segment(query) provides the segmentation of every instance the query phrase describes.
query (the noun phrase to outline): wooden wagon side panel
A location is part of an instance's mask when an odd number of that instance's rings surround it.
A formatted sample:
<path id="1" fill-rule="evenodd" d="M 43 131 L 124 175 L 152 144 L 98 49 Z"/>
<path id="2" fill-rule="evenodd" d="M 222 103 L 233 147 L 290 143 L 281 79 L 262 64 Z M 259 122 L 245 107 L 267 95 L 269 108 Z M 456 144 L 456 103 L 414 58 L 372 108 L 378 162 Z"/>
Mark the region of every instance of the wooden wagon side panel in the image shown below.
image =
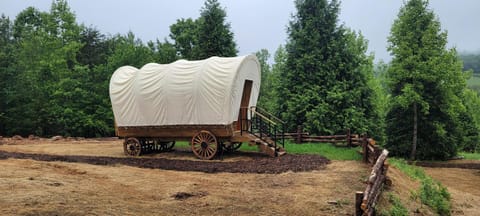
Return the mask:
<path id="1" fill-rule="evenodd" d="M 168 141 L 173 140 L 191 140 L 194 135 L 203 130 L 207 130 L 214 134 L 217 137 L 223 139 L 227 139 L 231 138 L 234 134 L 234 128 L 236 124 L 234 123 L 227 125 L 183 125 L 161 126 L 120 126 L 116 128 L 117 136 L 122 137 L 148 137 L 157 138 Z"/>

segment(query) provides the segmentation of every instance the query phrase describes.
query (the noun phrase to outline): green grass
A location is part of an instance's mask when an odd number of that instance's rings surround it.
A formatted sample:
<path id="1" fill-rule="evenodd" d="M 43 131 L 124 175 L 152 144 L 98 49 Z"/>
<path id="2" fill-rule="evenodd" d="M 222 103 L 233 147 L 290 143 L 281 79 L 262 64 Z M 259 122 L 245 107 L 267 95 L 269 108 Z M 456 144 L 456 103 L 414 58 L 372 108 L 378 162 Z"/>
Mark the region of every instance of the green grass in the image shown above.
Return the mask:
<path id="1" fill-rule="evenodd" d="M 406 160 L 400 159 L 390 158 L 389 163 L 413 179 L 419 180 L 421 183 L 421 185 L 418 192 L 421 202 L 429 206 L 433 209 L 440 215 L 450 215 L 451 204 L 450 203 L 450 195 L 446 188 L 439 182 L 432 179 L 430 176 L 426 175 L 423 169 L 419 167 L 407 164 Z"/>
<path id="2" fill-rule="evenodd" d="M 388 216 L 407 216 L 409 215 L 409 211 L 408 210 L 403 204 L 398 196 L 391 192 L 387 194 L 388 200 L 392 205 L 390 209 L 387 211 L 383 211 L 379 214 L 381 215 Z"/>
<path id="3" fill-rule="evenodd" d="M 321 155 L 331 160 L 361 160 L 362 156 L 357 152 L 359 148 L 355 148 L 337 147 L 331 144 L 325 143 L 312 143 L 296 144 L 286 140 L 285 144 L 285 148 L 288 153 L 295 154 L 316 154 Z"/>
<path id="4" fill-rule="evenodd" d="M 421 180 L 427 178 L 427 176 L 422 168 L 415 166 L 409 165 L 405 160 L 401 159 L 393 158 L 389 158 L 388 161 L 389 163 L 404 173 L 411 178 L 417 180 Z"/>
<path id="5" fill-rule="evenodd" d="M 458 154 L 462 156 L 466 159 L 471 160 L 480 160 L 480 153 L 472 153 L 462 152 Z"/>
<path id="6" fill-rule="evenodd" d="M 331 160 L 361 160 L 362 156 L 357 152 L 359 148 L 355 148 L 337 147 L 327 143 L 312 143 L 296 144 L 288 140 L 285 140 L 285 148 L 288 154 L 316 154 L 321 155 Z M 259 149 L 255 146 L 249 146 L 246 142 L 238 149 L 241 151 L 248 151 L 255 152 Z M 190 147 L 189 143 L 184 141 L 179 141 L 175 143 L 175 147 L 186 148 Z"/>

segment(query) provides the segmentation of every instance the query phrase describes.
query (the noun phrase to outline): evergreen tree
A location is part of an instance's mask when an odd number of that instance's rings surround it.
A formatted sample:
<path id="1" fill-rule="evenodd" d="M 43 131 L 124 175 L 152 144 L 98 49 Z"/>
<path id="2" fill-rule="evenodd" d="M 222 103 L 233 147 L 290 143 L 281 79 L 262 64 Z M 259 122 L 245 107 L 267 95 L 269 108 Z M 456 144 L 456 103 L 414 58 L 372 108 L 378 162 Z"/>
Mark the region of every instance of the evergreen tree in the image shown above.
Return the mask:
<path id="1" fill-rule="evenodd" d="M 391 34 L 388 39 L 389 43 L 389 50 L 393 56 L 391 66 L 388 71 L 389 87 L 391 94 L 390 110 L 387 115 L 387 135 L 388 141 L 386 146 L 394 155 L 416 159 L 446 159 L 456 154 L 458 147 L 462 145 L 466 131 L 465 124 L 461 121 L 467 121 L 471 122 L 471 115 L 466 110 L 461 95 L 466 85 L 461 63 L 458 59 L 455 49 L 446 49 L 447 39 L 447 33 L 441 31 L 440 23 L 433 12 L 428 7 L 428 0 L 409 0 L 401 9 L 391 29 Z"/>
<path id="2" fill-rule="evenodd" d="M 6 128 L 5 124 L 7 120 L 7 107 L 9 106 L 14 82 L 15 72 L 14 65 L 15 59 L 13 53 L 14 49 L 13 42 L 13 24 L 8 17 L 2 14 L 0 18 L 0 134 L 5 134 Z"/>
<path id="3" fill-rule="evenodd" d="M 198 46 L 197 48 L 198 40 L 198 22 L 196 19 L 195 21 L 190 18 L 186 19 L 178 19 L 176 23 L 170 26 L 170 37 L 174 42 L 174 46 L 180 57 L 184 59 L 193 60 L 198 58 Z"/>
<path id="4" fill-rule="evenodd" d="M 206 0 L 200 12 L 202 14 L 198 19 L 194 20 L 190 18 L 186 19 L 178 19 L 176 23 L 170 26 L 170 37 L 174 42 L 174 46 L 177 51 L 177 55 L 181 58 L 191 60 L 205 59 L 213 56 L 230 57 L 236 56 L 238 52 L 234 39 L 234 35 L 230 28 L 230 24 L 226 22 L 226 13 L 217 0 Z"/>
<path id="5" fill-rule="evenodd" d="M 269 52 L 265 49 L 261 49 L 261 50 L 256 52 L 255 55 L 256 55 L 258 60 L 259 60 L 261 71 L 261 81 L 259 97 L 258 99 L 257 106 L 266 109 L 266 106 L 265 106 L 272 97 L 272 89 L 270 77 L 271 73 L 270 68 L 270 66 L 267 61 L 270 56 Z"/>
<path id="6" fill-rule="evenodd" d="M 297 11 L 290 23 L 288 30 L 289 36 L 286 48 L 287 56 L 285 68 L 280 76 L 279 97 L 279 107 L 282 112 L 282 118 L 288 122 L 289 130 L 293 130 L 296 125 L 303 124 L 310 133 L 325 134 L 344 133 L 348 127 L 358 133 L 373 132 L 378 115 L 372 103 L 373 98 L 372 91 L 368 84 L 373 75 L 372 56 L 366 56 L 367 43 L 362 36 L 353 32 L 338 24 L 339 4 L 336 0 L 329 1 L 325 0 L 296 0 L 295 4 Z"/>
<path id="7" fill-rule="evenodd" d="M 204 6 L 201 10 L 201 15 L 197 22 L 198 22 L 198 40 L 197 38 L 198 47 L 196 59 L 204 59 L 213 56 L 229 57 L 236 56 L 238 52 L 237 50 L 233 32 L 231 32 L 229 23 L 226 23 L 226 14 L 225 9 L 221 8 L 220 3 L 216 0 L 206 0 Z"/>

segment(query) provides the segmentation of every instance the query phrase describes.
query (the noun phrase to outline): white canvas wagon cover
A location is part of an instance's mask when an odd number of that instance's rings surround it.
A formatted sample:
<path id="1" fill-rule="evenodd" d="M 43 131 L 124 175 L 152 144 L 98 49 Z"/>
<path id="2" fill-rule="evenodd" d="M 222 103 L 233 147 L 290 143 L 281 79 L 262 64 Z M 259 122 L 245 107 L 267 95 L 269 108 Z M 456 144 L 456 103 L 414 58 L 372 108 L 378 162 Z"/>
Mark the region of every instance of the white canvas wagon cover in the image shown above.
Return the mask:
<path id="1" fill-rule="evenodd" d="M 255 106 L 258 98 L 260 86 L 260 64 L 254 55 L 235 57 L 213 57 L 203 60 L 195 61 L 179 60 L 170 64 L 162 64 L 150 63 L 145 65 L 140 69 L 129 66 L 124 66 L 117 69 L 113 74 L 110 81 L 110 97 L 117 126 L 152 126 L 175 125 L 226 125 L 237 121 L 245 81 L 250 79 L 253 83 L 250 97 L 249 106 Z"/>

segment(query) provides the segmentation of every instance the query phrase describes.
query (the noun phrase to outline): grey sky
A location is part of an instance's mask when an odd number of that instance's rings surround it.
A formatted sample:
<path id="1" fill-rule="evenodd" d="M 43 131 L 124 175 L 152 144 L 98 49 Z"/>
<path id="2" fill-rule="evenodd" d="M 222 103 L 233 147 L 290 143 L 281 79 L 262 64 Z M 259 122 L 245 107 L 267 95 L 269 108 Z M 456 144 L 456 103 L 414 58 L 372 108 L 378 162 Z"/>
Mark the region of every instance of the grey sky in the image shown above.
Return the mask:
<path id="1" fill-rule="evenodd" d="M 144 42 L 168 37 L 170 25 L 180 18 L 197 18 L 205 0 L 129 0 L 68 0 L 69 4 L 77 17 L 77 22 L 96 27 L 102 32 L 107 34 L 126 33 L 130 30 Z M 267 48 L 272 55 L 280 44 L 285 44 L 287 36 L 286 29 L 292 14 L 295 10 L 293 1 L 279 0 L 220 0 L 221 4 L 227 11 L 227 20 L 231 25 L 241 55 L 255 52 L 263 48 Z M 382 59 L 387 61 L 391 58 L 386 50 L 387 40 L 391 26 L 398 13 L 399 8 L 403 4 L 403 0 L 343 0 L 341 6 L 340 22 L 356 31 L 360 31 L 369 41 L 369 51 L 375 53 L 376 61 Z M 430 0 L 430 6 L 440 19 L 443 29 L 448 31 L 449 47 L 456 46 L 458 51 L 465 51 L 469 52 L 480 51 L 480 30 L 478 22 L 480 21 L 480 0 L 458 0 L 454 1 L 440 0 Z M 52 0 L 0 0 L 0 13 L 4 13 L 13 20 L 19 12 L 29 6 L 33 6 L 43 11 L 48 11 Z"/>

